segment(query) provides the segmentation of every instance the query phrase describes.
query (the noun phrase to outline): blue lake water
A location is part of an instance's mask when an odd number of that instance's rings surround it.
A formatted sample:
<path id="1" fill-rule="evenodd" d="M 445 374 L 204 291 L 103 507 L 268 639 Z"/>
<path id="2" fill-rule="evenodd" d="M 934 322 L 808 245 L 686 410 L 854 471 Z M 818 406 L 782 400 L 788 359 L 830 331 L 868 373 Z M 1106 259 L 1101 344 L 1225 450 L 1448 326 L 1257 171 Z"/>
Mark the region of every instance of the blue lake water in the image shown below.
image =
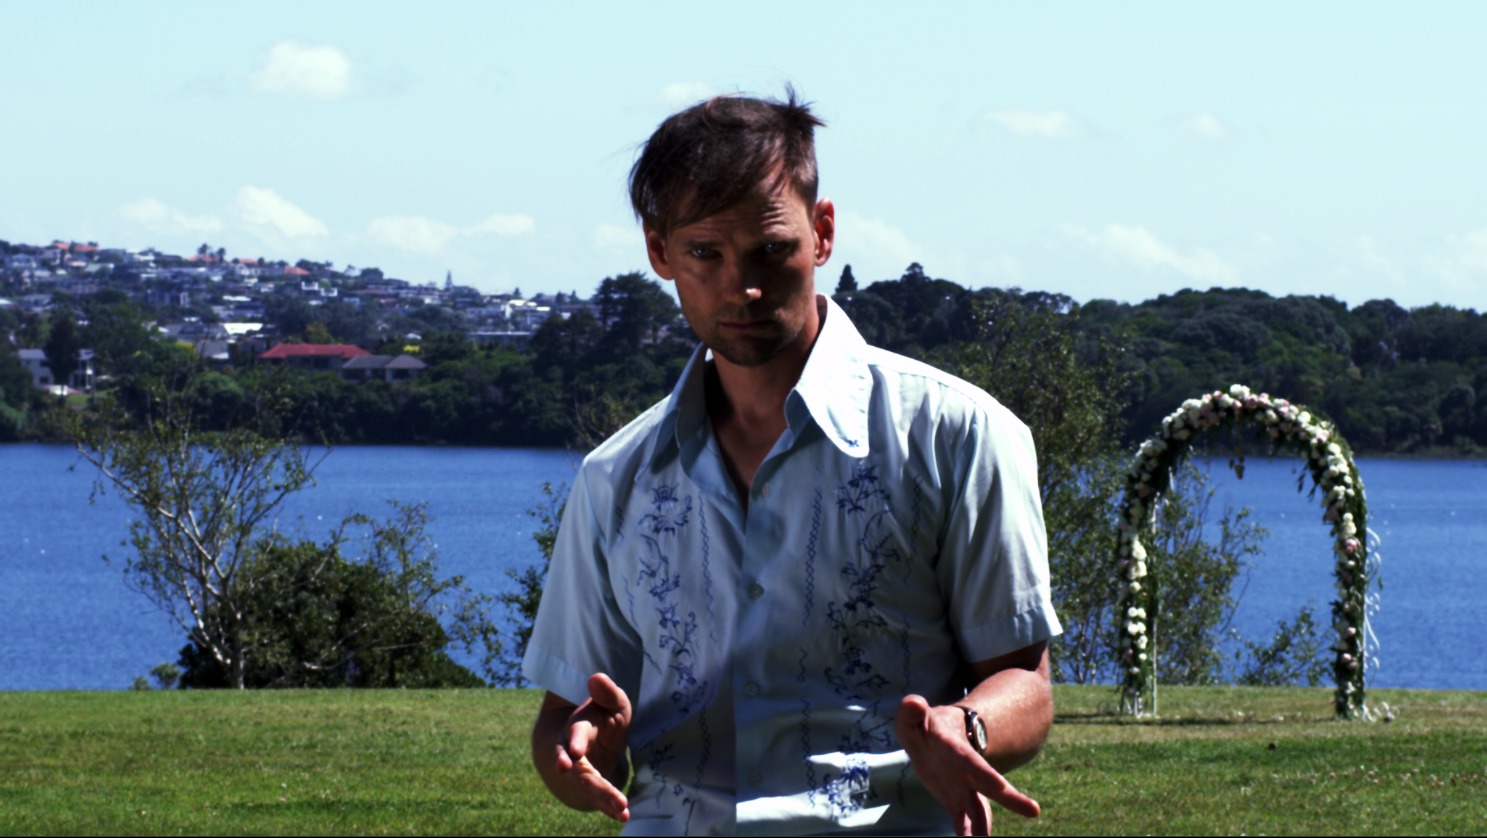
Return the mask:
<path id="1" fill-rule="evenodd" d="M 160 662 L 173 661 L 184 640 L 181 630 L 124 584 L 119 563 L 105 563 L 103 553 L 124 556 L 129 511 L 111 494 L 90 505 L 91 471 L 67 446 L 0 445 L 0 690 L 121 689 Z M 1359 463 L 1383 557 L 1381 608 L 1372 625 L 1382 644 L 1369 683 L 1378 686 L 1487 690 L 1487 657 L 1478 646 L 1487 628 L 1487 465 L 1476 462 L 1370 461 Z M 322 540 L 342 518 L 356 511 L 382 516 L 386 500 L 427 501 L 443 574 L 463 574 L 476 589 L 498 593 L 509 586 L 504 570 L 538 560 L 529 510 L 540 502 L 543 482 L 570 483 L 577 457 L 552 450 L 377 447 L 335 449 L 317 472 L 317 486 L 294 498 L 279 527 Z M 1310 600 L 1324 622 L 1332 589 L 1330 541 L 1316 501 L 1297 491 L 1292 463 L 1251 461 L 1241 482 L 1220 463 L 1212 472 L 1218 492 L 1214 512 L 1224 504 L 1247 506 L 1270 533 L 1250 575 L 1234 626 L 1250 639 L 1268 638 L 1277 622 Z"/>

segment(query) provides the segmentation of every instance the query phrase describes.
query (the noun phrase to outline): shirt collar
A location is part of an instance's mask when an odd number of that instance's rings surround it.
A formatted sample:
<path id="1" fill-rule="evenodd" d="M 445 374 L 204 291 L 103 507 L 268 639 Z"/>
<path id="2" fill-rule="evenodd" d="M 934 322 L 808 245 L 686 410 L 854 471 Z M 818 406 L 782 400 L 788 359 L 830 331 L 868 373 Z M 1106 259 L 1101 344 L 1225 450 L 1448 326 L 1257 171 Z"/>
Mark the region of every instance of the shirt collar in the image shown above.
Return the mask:
<path id="1" fill-rule="evenodd" d="M 856 459 L 869 454 L 868 409 L 873 384 L 865 357 L 866 342 L 837 303 L 827 296 L 817 295 L 818 306 L 822 306 L 823 325 L 801 375 L 786 402 L 786 418 L 792 435 L 798 440 L 808 419 L 814 422 L 838 449 Z M 710 353 L 705 346 L 698 346 L 666 403 L 645 460 L 653 470 L 667 453 L 684 450 L 687 442 L 705 430 L 705 372 Z"/>
<path id="2" fill-rule="evenodd" d="M 831 298 L 818 295 L 818 303 L 824 301 L 822 329 L 800 378 L 787 401 L 787 417 L 792 431 L 798 439 L 802 429 L 802 409 L 822 430 L 830 441 L 844 453 L 854 458 L 866 457 L 869 451 L 868 412 L 873 385 L 865 355 L 868 346 L 840 306 Z"/>

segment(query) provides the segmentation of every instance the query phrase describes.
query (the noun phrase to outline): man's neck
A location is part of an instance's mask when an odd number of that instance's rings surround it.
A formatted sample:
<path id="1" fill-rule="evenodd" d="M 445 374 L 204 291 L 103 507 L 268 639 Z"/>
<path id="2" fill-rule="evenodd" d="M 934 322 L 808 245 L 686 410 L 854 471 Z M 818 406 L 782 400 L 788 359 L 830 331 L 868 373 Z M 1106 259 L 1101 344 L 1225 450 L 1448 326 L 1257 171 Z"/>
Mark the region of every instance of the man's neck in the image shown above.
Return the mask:
<path id="1" fill-rule="evenodd" d="M 707 375 L 706 398 L 707 413 L 729 475 L 737 491 L 740 502 L 747 511 L 749 495 L 755 477 L 764 460 L 787 428 L 785 405 L 789 395 L 799 380 L 819 331 L 797 352 L 783 353 L 765 364 L 747 367 L 736 365 L 716 355 Z"/>
<path id="2" fill-rule="evenodd" d="M 715 421 L 737 421 L 749 426 L 771 425 L 783 421 L 785 404 L 804 367 L 804 357 L 798 363 L 747 367 L 741 367 L 715 357 L 713 367 L 715 387 L 709 389 L 708 414 Z"/>
<path id="3" fill-rule="evenodd" d="M 716 377 L 715 388 L 710 386 L 707 403 L 708 413 L 713 422 L 735 420 L 753 426 L 783 425 L 785 404 L 790 393 L 799 381 L 816 342 L 825 326 L 825 304 L 818 296 L 818 315 L 805 338 L 765 363 L 754 366 L 740 366 L 715 355 L 713 361 L 713 373 Z"/>

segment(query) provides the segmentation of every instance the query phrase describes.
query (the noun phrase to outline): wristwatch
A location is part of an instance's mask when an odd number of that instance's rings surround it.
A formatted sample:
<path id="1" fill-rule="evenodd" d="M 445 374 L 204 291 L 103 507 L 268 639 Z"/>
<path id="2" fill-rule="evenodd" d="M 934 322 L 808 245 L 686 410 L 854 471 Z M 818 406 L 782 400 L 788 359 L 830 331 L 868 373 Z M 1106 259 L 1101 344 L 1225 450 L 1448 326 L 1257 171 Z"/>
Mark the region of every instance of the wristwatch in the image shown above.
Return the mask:
<path id="1" fill-rule="evenodd" d="M 955 705 L 961 708 L 964 714 L 967 738 L 971 746 L 980 754 L 984 755 L 988 744 L 988 736 L 985 723 L 975 711 L 962 705 Z"/>

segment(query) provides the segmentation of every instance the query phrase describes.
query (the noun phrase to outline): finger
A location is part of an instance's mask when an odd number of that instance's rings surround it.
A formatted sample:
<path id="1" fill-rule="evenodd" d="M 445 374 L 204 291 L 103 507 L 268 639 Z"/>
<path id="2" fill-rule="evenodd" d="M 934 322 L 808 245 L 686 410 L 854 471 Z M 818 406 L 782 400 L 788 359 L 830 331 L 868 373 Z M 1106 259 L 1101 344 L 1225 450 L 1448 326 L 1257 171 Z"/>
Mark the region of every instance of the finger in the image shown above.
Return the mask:
<path id="1" fill-rule="evenodd" d="M 992 820 L 989 802 L 978 793 L 971 792 L 965 803 L 969 829 L 968 835 L 991 836 Z"/>
<path id="2" fill-rule="evenodd" d="M 590 746 L 598 736 L 598 728 L 592 723 L 585 720 L 576 720 L 568 728 L 568 737 L 567 742 L 563 744 L 563 748 L 572 761 L 576 762 L 588 756 Z"/>
<path id="3" fill-rule="evenodd" d="M 585 786 L 585 794 L 592 803 L 595 809 L 614 819 L 624 822 L 629 819 L 627 796 L 607 780 L 585 757 L 576 763 L 575 779 Z"/>
<path id="4" fill-rule="evenodd" d="M 927 732 L 930 706 L 924 698 L 918 695 L 910 694 L 902 700 L 898 711 L 901 730 L 908 731 Z"/>
<path id="5" fill-rule="evenodd" d="M 1041 809 L 1036 800 L 1021 792 L 1014 787 L 1003 778 L 998 778 L 1002 780 L 1000 787 L 992 790 L 982 789 L 982 793 L 992 800 L 1015 814 L 1030 818 L 1039 817 Z"/>
<path id="6" fill-rule="evenodd" d="M 999 772 L 983 761 L 977 760 L 977 769 L 969 777 L 976 791 L 1012 812 L 1025 817 L 1034 818 L 1040 815 L 1040 806 L 1036 801 L 1016 788 Z"/>
<path id="7" fill-rule="evenodd" d="M 630 704 L 627 694 L 605 673 L 596 673 L 588 679 L 588 686 L 591 699 L 596 706 L 603 709 L 607 713 L 628 717 L 630 713 Z"/>
<path id="8" fill-rule="evenodd" d="M 570 748 L 565 746 L 561 743 L 557 743 L 554 747 L 555 756 L 554 761 L 560 773 L 567 773 L 573 770 L 575 763 L 574 759 L 570 754 Z"/>

